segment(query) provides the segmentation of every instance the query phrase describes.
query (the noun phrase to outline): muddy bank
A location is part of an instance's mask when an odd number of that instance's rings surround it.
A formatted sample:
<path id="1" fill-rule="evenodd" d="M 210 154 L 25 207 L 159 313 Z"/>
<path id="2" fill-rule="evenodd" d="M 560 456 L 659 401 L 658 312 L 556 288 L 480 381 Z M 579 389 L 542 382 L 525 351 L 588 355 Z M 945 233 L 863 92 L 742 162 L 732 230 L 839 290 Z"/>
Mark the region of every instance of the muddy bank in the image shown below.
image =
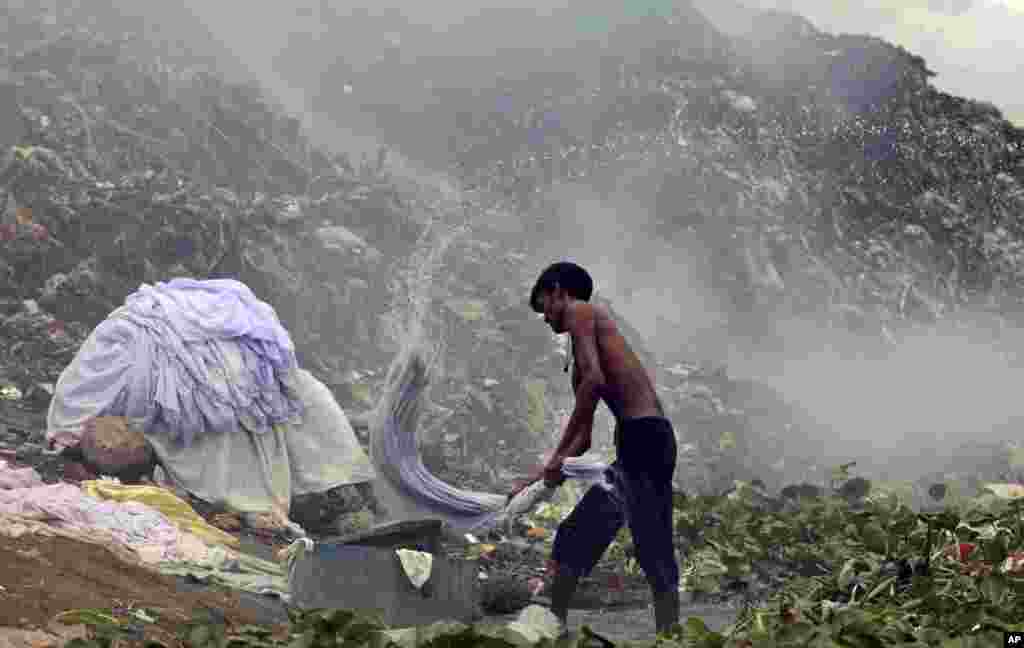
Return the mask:
<path id="1" fill-rule="evenodd" d="M 62 537 L 45 537 L 28 533 L 18 538 L 5 537 L 0 546 L 0 626 L 45 627 L 58 613 L 78 609 L 109 609 L 112 605 L 152 611 L 157 619 L 155 627 L 171 634 L 204 610 L 217 610 L 230 625 L 262 623 L 267 621 L 253 606 L 244 604 L 237 593 L 207 587 L 200 591 L 191 591 L 180 586 L 179 581 L 140 566 L 127 563 L 106 547 Z"/>

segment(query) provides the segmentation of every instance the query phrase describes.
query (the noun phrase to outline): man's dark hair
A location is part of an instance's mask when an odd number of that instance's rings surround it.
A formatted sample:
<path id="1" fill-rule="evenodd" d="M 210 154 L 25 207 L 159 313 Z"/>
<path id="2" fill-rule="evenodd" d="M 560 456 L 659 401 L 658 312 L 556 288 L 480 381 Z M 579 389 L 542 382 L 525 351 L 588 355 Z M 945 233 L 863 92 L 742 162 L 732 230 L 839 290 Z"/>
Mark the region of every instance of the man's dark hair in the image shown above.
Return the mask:
<path id="1" fill-rule="evenodd" d="M 530 297 L 530 306 L 534 311 L 539 313 L 544 310 L 539 300 L 544 293 L 554 290 L 556 284 L 565 290 L 571 297 L 584 301 L 589 301 L 593 293 L 594 284 L 590 275 L 585 269 L 578 265 L 570 262 L 558 262 L 549 266 L 543 271 L 532 289 Z"/>

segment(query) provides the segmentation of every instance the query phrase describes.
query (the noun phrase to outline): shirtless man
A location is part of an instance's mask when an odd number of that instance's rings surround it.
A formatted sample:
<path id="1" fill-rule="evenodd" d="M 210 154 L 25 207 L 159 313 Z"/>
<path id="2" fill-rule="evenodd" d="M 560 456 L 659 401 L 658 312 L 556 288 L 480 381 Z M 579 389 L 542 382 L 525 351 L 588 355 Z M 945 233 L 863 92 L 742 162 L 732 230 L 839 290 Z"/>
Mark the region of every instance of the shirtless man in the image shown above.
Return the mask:
<path id="1" fill-rule="evenodd" d="M 581 455 L 590 449 L 594 416 L 598 402 L 603 400 L 615 417 L 617 458 L 608 472 L 616 494 L 591 487 L 569 516 L 559 525 L 552 552 L 554 579 L 551 590 L 552 610 L 566 628 L 569 604 L 580 578 L 590 573 L 625 522 L 630 524 L 638 559 L 653 593 L 656 630 L 663 633 L 679 621 L 678 567 L 674 551 L 672 521 L 672 478 L 676 462 L 676 441 L 672 425 L 666 418 L 650 377 L 605 308 L 589 303 L 594 284 L 587 270 L 573 263 L 558 262 L 543 271 L 531 292 L 530 305 L 557 334 L 570 333 L 573 351 L 572 383 L 575 395 L 575 407 L 562 438 L 549 461 L 534 477 L 519 485 L 512 495 L 542 478 L 550 486 L 562 483 L 562 460 Z"/>

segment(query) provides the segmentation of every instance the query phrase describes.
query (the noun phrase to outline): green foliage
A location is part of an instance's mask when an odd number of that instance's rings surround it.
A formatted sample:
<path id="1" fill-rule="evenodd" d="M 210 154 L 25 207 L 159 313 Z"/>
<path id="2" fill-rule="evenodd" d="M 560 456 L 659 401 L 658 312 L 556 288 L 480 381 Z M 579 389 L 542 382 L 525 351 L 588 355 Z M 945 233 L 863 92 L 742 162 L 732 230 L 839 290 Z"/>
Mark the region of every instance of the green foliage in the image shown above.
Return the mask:
<path id="1" fill-rule="evenodd" d="M 1024 630 L 1024 576 L 1019 569 L 1004 569 L 1008 557 L 1024 554 L 1024 499 L 1008 500 L 989 494 L 972 500 L 962 509 L 918 514 L 892 495 L 875 495 L 856 508 L 838 496 L 803 501 L 799 507 L 773 512 L 756 503 L 749 489 L 740 488 L 730 497 L 677 498 L 674 523 L 678 532 L 693 546 L 684 564 L 684 588 L 707 592 L 719 590 L 727 580 L 747 577 L 759 562 L 773 561 L 793 568 L 789 579 L 765 604 L 745 609 L 734 626 L 721 633 L 710 631 L 701 620 L 692 618 L 657 640 L 655 645 L 712 648 L 759 646 L 925 646 L 996 645 L 1005 630 Z M 289 634 L 279 638 L 266 629 L 247 627 L 230 633 L 221 625 L 197 622 L 182 628 L 182 644 L 195 648 L 258 647 L 322 648 L 337 647 L 398 648 L 484 646 L 499 648 L 607 646 L 606 641 L 587 629 L 553 643 L 543 617 L 509 624 L 467 625 L 443 621 L 424 628 L 388 629 L 377 619 L 360 613 L 322 610 L 292 613 Z M 132 633 L 128 620 L 100 611 L 78 611 L 61 615 L 65 622 L 86 624 L 94 629 L 95 638 L 72 645 L 104 648 Z"/>
<path id="2" fill-rule="evenodd" d="M 358 646 L 381 645 L 390 645 L 390 642 L 381 639 L 381 631 L 385 629 L 383 623 L 371 616 L 343 610 L 327 611 L 319 610 L 310 613 L 293 615 L 292 636 L 289 646 L 296 648 L 354 648 Z"/>
<path id="3" fill-rule="evenodd" d="M 131 641 L 146 648 L 163 648 L 163 643 L 145 639 L 145 626 L 155 622 L 158 618 L 153 614 L 143 609 L 133 609 L 121 612 L 110 610 L 82 609 L 63 612 L 54 618 L 55 622 L 68 625 L 84 624 L 91 630 L 89 639 L 75 638 L 64 644 L 69 648 L 112 648 Z"/>
<path id="4" fill-rule="evenodd" d="M 1024 504 L 987 495 L 973 500 L 961 513 L 950 508 L 938 513 L 916 513 L 894 496 L 874 496 L 862 507 L 854 509 L 837 497 L 806 501 L 798 509 L 772 514 L 741 498 L 695 498 L 676 511 L 677 530 L 698 537 L 687 562 L 683 587 L 708 592 L 759 562 L 775 561 L 790 565 L 795 573 L 764 607 L 746 610 L 733 630 L 733 638 L 779 645 L 834 645 L 939 644 L 961 638 L 984 645 L 1003 631 L 1024 628 L 1024 574 L 1003 568 L 1008 556 L 1024 551 Z M 722 645 L 709 635 L 700 641 L 680 640 L 684 645 Z M 976 545 L 965 562 L 957 555 L 962 543 Z M 699 528 L 699 522 L 713 515 L 718 524 Z M 817 574 L 807 575 L 807 565 L 817 565 Z"/>

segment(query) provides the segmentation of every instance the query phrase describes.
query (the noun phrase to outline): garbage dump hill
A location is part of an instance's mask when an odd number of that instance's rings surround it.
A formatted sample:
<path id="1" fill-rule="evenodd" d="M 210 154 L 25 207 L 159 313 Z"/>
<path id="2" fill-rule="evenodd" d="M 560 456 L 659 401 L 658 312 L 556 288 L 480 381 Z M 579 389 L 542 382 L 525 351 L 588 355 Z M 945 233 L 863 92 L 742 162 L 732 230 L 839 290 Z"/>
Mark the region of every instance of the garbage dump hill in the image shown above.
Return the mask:
<path id="1" fill-rule="evenodd" d="M 397 145 L 434 150 L 433 163 L 452 161 L 469 179 L 537 203 L 546 195 L 537 186 L 589 183 L 608 190 L 625 176 L 634 180 L 634 195 L 642 195 L 666 238 L 694 228 L 711 256 L 730 248 L 711 274 L 730 285 L 734 301 L 799 312 L 810 307 L 840 325 L 896 335 L 903 322 L 929 322 L 969 306 L 988 305 L 990 310 L 1016 311 L 1015 241 L 1019 241 L 1023 130 L 1013 127 L 994 106 L 937 91 L 928 81 L 933 75 L 922 58 L 877 37 L 824 33 L 797 15 L 748 8 L 738 3 L 638 3 L 639 9 L 574 4 L 540 15 L 527 9 L 485 9 L 439 36 L 408 19 L 336 17 L 340 33 L 367 25 L 392 25 L 390 39 L 378 38 L 372 71 L 349 63 L 343 70 L 315 69 L 306 74 L 331 80 L 317 97 L 323 109 L 373 112 Z M 322 40 L 281 56 L 286 70 L 306 61 L 333 61 L 334 42 Z M 528 48 L 509 25 L 535 25 Z M 376 113 L 376 105 L 415 106 L 406 114 Z M 417 139 L 451 139 L 456 146 L 416 145 Z M 483 62 L 477 63 L 486 46 L 473 33 L 491 34 Z M 329 94 L 347 82 L 356 92 Z M 741 244 L 721 245 L 735 235 Z"/>
<path id="2" fill-rule="evenodd" d="M 940 91 L 931 84 L 934 74 L 921 57 L 876 37 L 822 32 L 800 16 L 727 2 L 568 4 L 539 15 L 529 9 L 484 8 L 465 21 L 450 21 L 442 35 L 422 21 L 386 13 L 337 17 L 315 12 L 308 19 L 326 22 L 342 34 L 363 29 L 368 56 L 332 56 L 346 47 L 344 37 L 286 47 L 280 65 L 298 80 L 317 78 L 316 109 L 372 120 L 384 138 L 452 172 L 523 217 L 504 224 L 532 242 L 533 264 L 568 253 L 597 267 L 613 301 L 642 332 L 657 356 L 724 361 L 734 375 L 757 379 L 756 369 L 744 366 L 745 352 L 808 353 L 826 346 L 819 330 L 879 362 L 927 335 L 980 339 L 967 358 L 993 347 L 1013 358 L 1020 315 L 1020 256 L 1024 133 L 992 105 Z M 956 426 L 996 441 L 1000 420 L 1018 419 L 1017 411 Z M 931 391 L 901 411 L 933 409 L 939 389 Z M 772 384 L 791 401 L 805 402 L 798 389 Z M 976 413 L 1006 406 L 1012 395 L 1001 395 L 1000 403 L 971 406 Z M 996 376 L 1007 363 L 996 359 L 980 375 Z M 959 357 L 945 341 L 929 353 Z M 530 46 L 516 37 L 529 25 Z M 324 61 L 323 66 L 299 70 L 306 61 Z M 672 279 L 657 270 L 672 263 Z"/>
<path id="3" fill-rule="evenodd" d="M 5 26 L 3 190 L 6 198 L 0 271 L 3 312 L 3 382 L 24 396 L 4 403 L 10 447 L 41 433 L 41 419 L 55 381 L 90 331 L 140 285 L 178 277 L 239 279 L 274 307 L 295 341 L 300 362 L 331 388 L 347 412 L 357 414 L 373 405 L 395 342 L 388 337 L 396 293 L 393 279 L 416 272 L 410 261 L 428 222 L 473 212 L 482 224 L 454 243 L 442 259 L 431 311 L 437 335 L 447 341 L 446 359 L 434 383 L 421 441 L 437 468 L 458 463 L 469 467 L 451 478 L 485 485 L 514 473 L 523 449 L 545 449 L 568 401 L 568 381 L 560 371 L 565 349 L 537 326 L 523 299 L 534 273 L 528 239 L 506 225 L 515 218 L 487 195 L 466 193 L 456 206 L 435 187 L 422 187 L 392 175 L 385 155 L 353 163 L 346 155 L 316 148 L 304 135 L 298 119 L 287 115 L 253 83 L 227 81 L 212 64 L 229 58 L 186 24 L 187 42 L 167 26 L 153 35 L 152 23 L 96 2 L 78 4 L 7 6 Z M 705 444 L 717 454 L 720 434 L 737 426 L 699 370 L 687 380 L 667 379 L 673 416 L 697 407 L 709 421 L 690 449 L 697 461 Z M 626 324 L 627 335 L 642 350 L 642 336 Z M 783 402 L 776 403 L 777 417 L 794 418 Z M 600 433 L 610 442 L 607 415 Z"/>
<path id="4" fill-rule="evenodd" d="M 539 32 L 550 44 L 526 57 L 520 43 L 495 48 L 490 64 L 474 66 L 415 23 L 386 43 L 394 61 L 371 49 L 332 56 L 341 35 L 371 23 L 325 21 L 340 37 L 305 43 L 307 58 L 281 56 L 283 75 L 304 61 L 377 61 L 371 75 L 324 73 L 315 109 L 357 118 L 379 105 L 423 106 L 414 129 L 404 116 L 375 111 L 376 124 L 414 157 L 452 173 L 461 189 L 456 198 L 396 175 L 388 154 L 358 162 L 310 143 L 298 118 L 288 115 L 254 83 L 242 83 L 243 67 L 196 22 L 178 13 L 155 22 L 137 18 L 146 12 L 164 17 L 169 8 L 124 8 L 92 3 L 9 5 L 3 94 L 8 107 L 4 189 L 10 197 L 4 232 L 4 335 L 23 343 L 4 346 L 4 376 L 41 412 L 53 382 L 86 333 L 140 284 L 178 276 L 239 278 L 273 306 L 296 341 L 300 363 L 331 387 L 346 410 L 355 414 L 373 404 L 395 345 L 389 336 L 397 291 L 428 222 L 466 216 L 476 225 L 444 254 L 430 313 L 448 349 L 433 385 L 421 441 L 437 466 L 464 462 L 467 483 L 487 483 L 515 471 L 515 457 L 546 447 L 569 402 L 561 349 L 523 307 L 523 294 L 544 260 L 565 252 L 549 245 L 572 231 L 563 206 L 576 190 L 629 196 L 628 234 L 666 242 L 654 259 L 689 262 L 694 283 L 708 286 L 718 319 L 683 345 L 658 342 L 653 366 L 676 427 L 686 430 L 689 488 L 723 488 L 739 477 L 802 478 L 828 438 L 820 423 L 771 386 L 730 373 L 722 338 L 765 340 L 785 317 L 888 341 L 939 322 L 986 317 L 993 328 L 1016 317 L 1022 136 L 990 106 L 937 92 L 923 60 L 875 38 L 828 35 L 785 13 L 746 15 L 760 33 L 725 30 L 686 2 L 665 13 L 572 5 L 549 16 Z M 463 29 L 484 33 L 526 15 L 486 9 Z M 603 296 L 630 321 L 645 317 L 619 289 Z M 363 108 L 335 104 L 348 78 Z M 776 57 L 754 56 L 763 43 L 788 43 Z M 631 327 L 636 347 L 652 347 L 650 331 Z M 604 412 L 598 435 L 610 439 Z M 423 138 L 443 133 L 446 146 Z"/>

